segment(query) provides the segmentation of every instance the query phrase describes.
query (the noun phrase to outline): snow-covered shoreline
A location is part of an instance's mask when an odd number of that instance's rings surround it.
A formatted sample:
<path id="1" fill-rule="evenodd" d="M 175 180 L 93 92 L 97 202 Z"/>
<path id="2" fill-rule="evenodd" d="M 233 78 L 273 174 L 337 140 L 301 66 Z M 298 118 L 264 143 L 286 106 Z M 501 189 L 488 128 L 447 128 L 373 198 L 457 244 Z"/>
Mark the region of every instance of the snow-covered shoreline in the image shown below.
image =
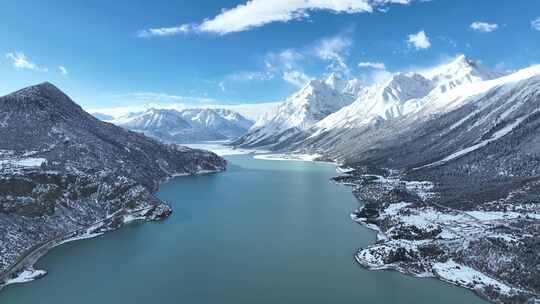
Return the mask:
<path id="1" fill-rule="evenodd" d="M 489 256 L 482 252 L 485 240 L 493 240 L 507 243 L 510 248 L 522 241 L 526 236 L 513 233 L 500 227 L 513 221 L 538 221 L 540 217 L 540 209 L 532 204 L 525 204 L 520 206 L 506 205 L 510 209 L 506 210 L 504 200 L 490 205 L 484 205 L 484 209 L 464 210 L 451 209 L 432 202 L 435 195 L 433 185 L 428 182 L 401 181 L 398 176 L 356 175 L 350 170 L 347 178 L 342 182 L 354 186 L 354 194 L 363 205 L 351 214 L 352 220 L 377 233 L 377 239 L 375 243 L 364 248 L 358 249 L 354 257 L 359 264 L 369 270 L 392 270 L 412 276 L 424 278 L 436 278 L 442 281 L 472 290 L 481 297 L 497 303 L 505 303 L 519 299 L 530 299 L 539 300 L 535 294 L 503 276 L 499 278 L 489 267 Z M 508 263 L 512 261 L 513 253 L 508 252 L 506 256 L 498 256 Z"/>
<path id="2" fill-rule="evenodd" d="M 0 275 L 0 290 L 9 285 L 14 284 L 30 282 L 43 277 L 47 274 L 47 270 L 38 270 L 33 267 L 40 258 L 44 256 L 51 250 L 61 245 L 71 242 L 99 237 L 108 232 L 116 230 L 131 222 L 138 221 L 149 221 L 162 219 L 170 214 L 170 208 L 157 205 L 134 210 L 129 210 L 125 212 L 117 212 L 87 227 L 76 230 L 42 244 L 36 248 L 30 249 L 28 253 L 9 269 Z"/>

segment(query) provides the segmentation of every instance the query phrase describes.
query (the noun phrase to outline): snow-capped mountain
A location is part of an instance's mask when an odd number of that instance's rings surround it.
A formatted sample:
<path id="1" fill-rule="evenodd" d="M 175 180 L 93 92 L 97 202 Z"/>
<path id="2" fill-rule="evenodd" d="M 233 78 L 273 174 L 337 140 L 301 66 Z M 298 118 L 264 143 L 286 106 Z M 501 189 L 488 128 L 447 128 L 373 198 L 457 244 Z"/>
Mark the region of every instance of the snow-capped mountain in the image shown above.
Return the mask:
<path id="1" fill-rule="evenodd" d="M 206 130 L 210 130 L 223 135 L 227 138 L 234 138 L 245 134 L 253 124 L 253 121 L 247 119 L 238 113 L 230 110 L 222 109 L 188 109 L 179 112 L 182 117 L 191 124 L 194 129 Z"/>
<path id="2" fill-rule="evenodd" d="M 497 112 L 489 113 L 482 113 L 476 106 L 472 108 L 471 104 L 491 106 L 499 95 L 514 90 L 514 85 L 519 82 L 538 78 L 538 66 L 519 71 L 513 74 L 494 79 L 463 84 L 443 93 L 435 89 L 422 99 L 414 99 L 419 107 L 405 115 L 386 120 L 382 119 L 378 120 L 376 124 L 370 123 L 355 124 L 355 116 L 351 114 L 349 122 L 337 121 L 326 129 L 315 129 L 319 124 L 310 130 L 315 133 L 306 133 L 295 142 L 290 144 L 285 149 L 302 151 L 304 153 L 317 153 L 325 155 L 330 158 L 342 161 L 353 158 L 370 149 L 376 149 L 381 142 L 388 141 L 403 143 L 404 133 L 408 137 L 414 137 L 415 133 L 408 133 L 432 122 L 435 117 L 445 117 L 451 113 L 460 113 L 459 118 L 451 124 L 446 125 L 447 130 L 439 130 L 431 137 L 442 138 L 447 132 L 452 133 L 452 137 L 446 138 L 447 142 L 440 142 L 432 147 L 426 146 L 423 151 L 431 151 L 430 157 L 434 157 L 435 153 L 431 149 L 445 147 L 445 151 L 451 148 L 445 145 L 457 145 L 459 136 L 452 131 L 468 120 L 475 119 L 479 120 L 475 125 L 487 122 L 494 125 L 509 114 L 503 114 L 502 110 L 515 111 L 521 104 L 514 104 L 525 96 L 508 96 L 504 107 L 496 108 Z M 484 131 L 476 130 L 474 137 L 479 143 L 489 128 Z M 465 138 L 471 139 L 472 134 L 467 133 Z M 345 113 L 346 108 L 331 116 L 335 116 L 341 112 Z M 407 157 L 399 157 L 403 160 Z M 473 130 L 472 127 L 466 130 Z M 503 99 L 499 99 L 501 103 Z"/>
<path id="3" fill-rule="evenodd" d="M 336 128 L 353 127 L 361 123 L 379 119 L 391 119 L 405 114 L 414 110 L 418 104 L 415 100 L 426 96 L 434 87 L 433 83 L 429 80 L 418 74 L 409 74 L 397 73 L 388 80 L 384 82 L 371 86 L 363 90 L 352 104 L 343 108 L 320 121 L 313 128 L 316 132 L 320 130 L 326 130 Z"/>
<path id="4" fill-rule="evenodd" d="M 500 74 L 493 72 L 477 63 L 461 55 L 451 62 L 440 66 L 426 72 L 422 75 L 415 73 L 396 73 L 387 81 L 375 84 L 368 88 L 350 105 L 331 115 L 315 125 L 313 133 L 318 133 L 332 129 L 338 129 L 354 127 L 360 124 L 374 121 L 391 119 L 414 112 L 434 100 L 438 99 L 440 95 L 464 85 L 497 78 Z"/>
<path id="5" fill-rule="evenodd" d="M 269 149 L 290 151 L 295 150 L 320 153 L 340 147 L 349 145 L 349 134 L 357 134 L 358 129 L 374 128 L 382 122 L 395 119 L 421 111 L 427 116 L 457 106 L 460 102 L 480 89 L 473 86 L 495 78 L 500 75 L 463 56 L 458 56 L 454 61 L 420 73 L 395 73 L 386 80 L 358 89 L 355 101 L 328 115 L 308 128 L 287 129 L 287 132 L 275 132 L 271 135 L 272 131 L 267 128 L 265 136 L 271 141 L 247 141 L 248 146 L 264 146 Z M 333 92 L 343 91 L 347 85 L 332 74 L 325 83 L 334 88 Z M 254 135 L 260 138 L 261 134 L 257 130 L 247 135 Z M 246 147 L 246 140 L 234 142 Z"/>
<path id="6" fill-rule="evenodd" d="M 479 63 L 468 58 L 464 55 L 460 55 L 454 60 L 451 63 L 439 66 L 423 73 L 425 77 L 432 81 L 437 90 L 434 92 L 444 93 L 457 87 L 466 84 L 498 78 L 505 75 L 491 70 L 483 66 Z"/>
<path id="7" fill-rule="evenodd" d="M 239 114 L 233 111 L 222 109 L 188 109 L 180 111 L 168 109 L 149 109 L 149 110 L 137 113 L 131 113 L 109 122 L 134 131 L 140 132 L 167 142 L 182 143 L 186 143 L 215 140 L 224 140 L 234 138 L 243 135 L 253 123 Z"/>
<path id="8" fill-rule="evenodd" d="M 338 74 L 332 73 L 325 81 L 317 80 L 312 80 L 300 90 L 288 98 L 274 111 L 268 113 L 256 122 L 251 129 L 249 133 L 240 138 L 235 141 L 234 145 L 251 146 L 262 146 L 271 145 L 279 142 L 295 131 L 301 131 L 306 130 L 325 117 L 345 106 L 351 103 L 354 99 L 359 91 L 361 86 L 357 80 L 343 80 Z"/>
<path id="9" fill-rule="evenodd" d="M 502 76 L 461 54 L 451 62 L 423 72 L 395 73 L 388 79 L 366 87 L 361 85 L 357 79 L 346 81 L 338 74 L 333 73 L 325 81 L 313 80 L 304 88 L 287 99 L 276 111 L 257 121 L 248 134 L 235 141 L 235 145 L 246 147 L 263 147 L 273 149 L 290 149 L 300 146 L 316 146 L 316 142 L 324 139 L 334 142 L 339 139 L 339 132 L 366 124 L 397 118 L 417 111 L 438 100 L 440 96 L 463 86 L 496 78 Z"/>

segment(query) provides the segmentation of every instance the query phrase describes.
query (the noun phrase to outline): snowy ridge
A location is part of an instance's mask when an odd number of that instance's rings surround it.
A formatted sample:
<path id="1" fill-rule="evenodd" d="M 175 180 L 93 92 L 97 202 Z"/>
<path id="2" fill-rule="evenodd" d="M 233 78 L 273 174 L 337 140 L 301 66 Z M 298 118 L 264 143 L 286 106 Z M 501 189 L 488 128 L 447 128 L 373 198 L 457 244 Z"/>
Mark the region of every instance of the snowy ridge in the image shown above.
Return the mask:
<path id="1" fill-rule="evenodd" d="M 110 121 L 115 124 L 159 139 L 168 142 L 182 143 L 215 140 L 223 140 L 237 137 L 244 134 L 251 126 L 253 122 L 247 119 L 238 113 L 230 110 L 222 109 L 189 109 L 178 111 L 171 109 L 150 109 L 143 112 L 131 113 Z"/>
<path id="2" fill-rule="evenodd" d="M 375 84 L 364 91 L 352 104 L 329 116 L 314 126 L 313 137 L 325 130 L 343 128 L 349 128 L 380 119 L 386 120 L 395 118 L 418 111 L 429 104 L 439 100 L 454 100 L 456 95 L 463 98 L 472 97 L 472 90 L 455 91 L 454 89 L 470 84 L 493 79 L 500 75 L 461 55 L 450 63 L 434 68 L 423 75 L 412 73 L 407 74 L 397 73 L 385 82 Z M 444 95 L 448 92 L 453 92 L 454 94 Z M 471 93 L 464 95 L 467 91 Z"/>
<path id="3" fill-rule="evenodd" d="M 272 145 L 286 140 L 297 131 L 301 131 L 306 130 L 330 114 L 351 103 L 362 90 L 362 85 L 358 79 L 344 80 L 338 73 L 331 73 L 326 80 L 312 80 L 300 90 L 288 98 L 274 111 L 267 113 L 255 123 L 248 134 L 234 142 L 238 146 L 261 146 Z"/>

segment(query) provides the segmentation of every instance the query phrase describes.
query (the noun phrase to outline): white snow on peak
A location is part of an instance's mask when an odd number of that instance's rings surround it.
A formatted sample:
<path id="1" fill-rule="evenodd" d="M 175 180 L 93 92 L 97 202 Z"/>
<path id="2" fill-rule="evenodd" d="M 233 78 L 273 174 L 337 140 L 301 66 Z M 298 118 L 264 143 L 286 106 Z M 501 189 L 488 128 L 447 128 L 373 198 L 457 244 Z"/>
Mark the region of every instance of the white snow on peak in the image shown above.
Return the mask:
<path id="1" fill-rule="evenodd" d="M 279 106 L 275 112 L 269 113 L 257 121 L 251 130 L 263 130 L 263 133 L 269 133 L 273 134 L 282 132 L 290 128 L 307 129 L 328 115 L 351 103 L 353 98 L 352 95 L 344 94 L 336 89 L 344 89 L 349 87 L 347 83 L 339 80 L 337 75 L 331 75 L 326 81 L 316 80 L 311 81 L 299 91 L 288 98 Z"/>
<path id="2" fill-rule="evenodd" d="M 478 99 L 473 97 L 481 96 L 496 87 L 505 86 L 507 90 L 512 88 L 512 83 L 516 83 L 520 81 L 526 80 L 540 75 L 540 65 L 536 65 L 518 71 L 511 74 L 490 80 L 480 81 L 465 84 L 444 93 L 434 92 L 430 93 L 422 102 L 425 106 L 420 110 L 425 114 L 430 114 L 450 111 L 459 107 L 469 102 Z M 502 90 L 499 94 L 505 93 Z"/>
<path id="3" fill-rule="evenodd" d="M 495 79 L 503 75 L 492 71 L 476 62 L 469 59 L 465 55 L 460 55 L 451 62 L 423 72 L 415 73 L 396 73 L 387 81 L 373 85 L 364 90 L 352 104 L 329 116 L 314 126 L 315 130 L 313 136 L 317 135 L 324 130 L 335 128 L 347 128 L 374 121 L 391 119 L 416 112 L 431 104 L 440 103 L 445 104 L 447 99 L 455 99 L 461 96 L 465 98 L 470 97 L 474 90 L 468 90 L 464 88 Z"/>
<path id="4" fill-rule="evenodd" d="M 363 89 L 359 96 L 353 103 L 330 115 L 315 125 L 315 128 L 323 130 L 338 127 L 352 127 L 360 123 L 377 119 L 389 119 L 397 117 L 412 111 L 416 106 L 416 102 L 409 102 L 426 96 L 433 88 L 433 83 L 421 75 L 414 73 L 397 73 L 385 82 L 375 84 L 367 88 Z"/>
<path id="5" fill-rule="evenodd" d="M 363 87 L 362 82 L 358 79 L 354 78 L 350 79 L 346 79 L 343 75 L 337 72 L 331 72 L 324 82 L 328 86 L 339 93 L 348 95 L 357 96 Z"/>
<path id="6" fill-rule="evenodd" d="M 439 93 L 444 93 L 462 85 L 482 81 L 494 79 L 503 76 L 503 74 L 495 72 L 475 61 L 471 60 L 464 55 L 460 55 L 450 63 L 439 66 L 424 73 L 425 77 L 431 80 Z"/>

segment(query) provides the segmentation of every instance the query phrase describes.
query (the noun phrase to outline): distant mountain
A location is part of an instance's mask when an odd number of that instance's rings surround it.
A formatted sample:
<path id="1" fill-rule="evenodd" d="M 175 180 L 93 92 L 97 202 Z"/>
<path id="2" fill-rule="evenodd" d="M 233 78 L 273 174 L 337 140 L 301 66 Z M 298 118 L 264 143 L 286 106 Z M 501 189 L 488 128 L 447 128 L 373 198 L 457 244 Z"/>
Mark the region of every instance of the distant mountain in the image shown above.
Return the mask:
<path id="1" fill-rule="evenodd" d="M 114 119 L 114 117 L 110 115 L 102 113 L 96 112 L 92 112 L 94 113 L 89 113 L 98 119 L 102 121 L 109 121 Z"/>
<path id="2" fill-rule="evenodd" d="M 311 81 L 299 91 L 285 100 L 275 111 L 268 113 L 254 124 L 249 133 L 234 141 L 234 145 L 246 147 L 258 147 L 274 145 L 286 139 L 288 135 L 298 131 L 306 130 L 322 119 L 330 114 L 351 103 L 355 98 L 357 93 L 361 90 L 361 86 L 357 80 L 347 81 L 343 80 L 338 74 L 331 74 L 325 81 L 315 80 Z"/>
<path id="3" fill-rule="evenodd" d="M 230 110 L 220 109 L 188 109 L 180 111 L 161 109 L 150 109 L 143 112 L 129 114 L 114 120 L 109 121 L 119 126 L 148 135 L 166 142 L 179 143 L 190 143 L 203 141 L 222 140 L 230 139 L 243 135 L 251 126 L 253 122 L 247 119 L 238 113 Z"/>
<path id="4" fill-rule="evenodd" d="M 167 205 L 153 195 L 163 180 L 178 174 L 196 174 L 200 172 L 214 172 L 224 170 L 226 165 L 225 160 L 210 152 L 173 145 L 166 145 L 140 134 L 126 130 L 109 123 L 102 122 L 86 112 L 52 84 L 45 83 L 29 87 L 0 98 L 0 236 L 0 287 L 8 280 L 22 271 L 38 276 L 44 273 L 31 269 L 37 258 L 66 239 L 91 236 L 116 228 L 133 219 L 150 220 L 165 217 L 171 212 Z"/>

